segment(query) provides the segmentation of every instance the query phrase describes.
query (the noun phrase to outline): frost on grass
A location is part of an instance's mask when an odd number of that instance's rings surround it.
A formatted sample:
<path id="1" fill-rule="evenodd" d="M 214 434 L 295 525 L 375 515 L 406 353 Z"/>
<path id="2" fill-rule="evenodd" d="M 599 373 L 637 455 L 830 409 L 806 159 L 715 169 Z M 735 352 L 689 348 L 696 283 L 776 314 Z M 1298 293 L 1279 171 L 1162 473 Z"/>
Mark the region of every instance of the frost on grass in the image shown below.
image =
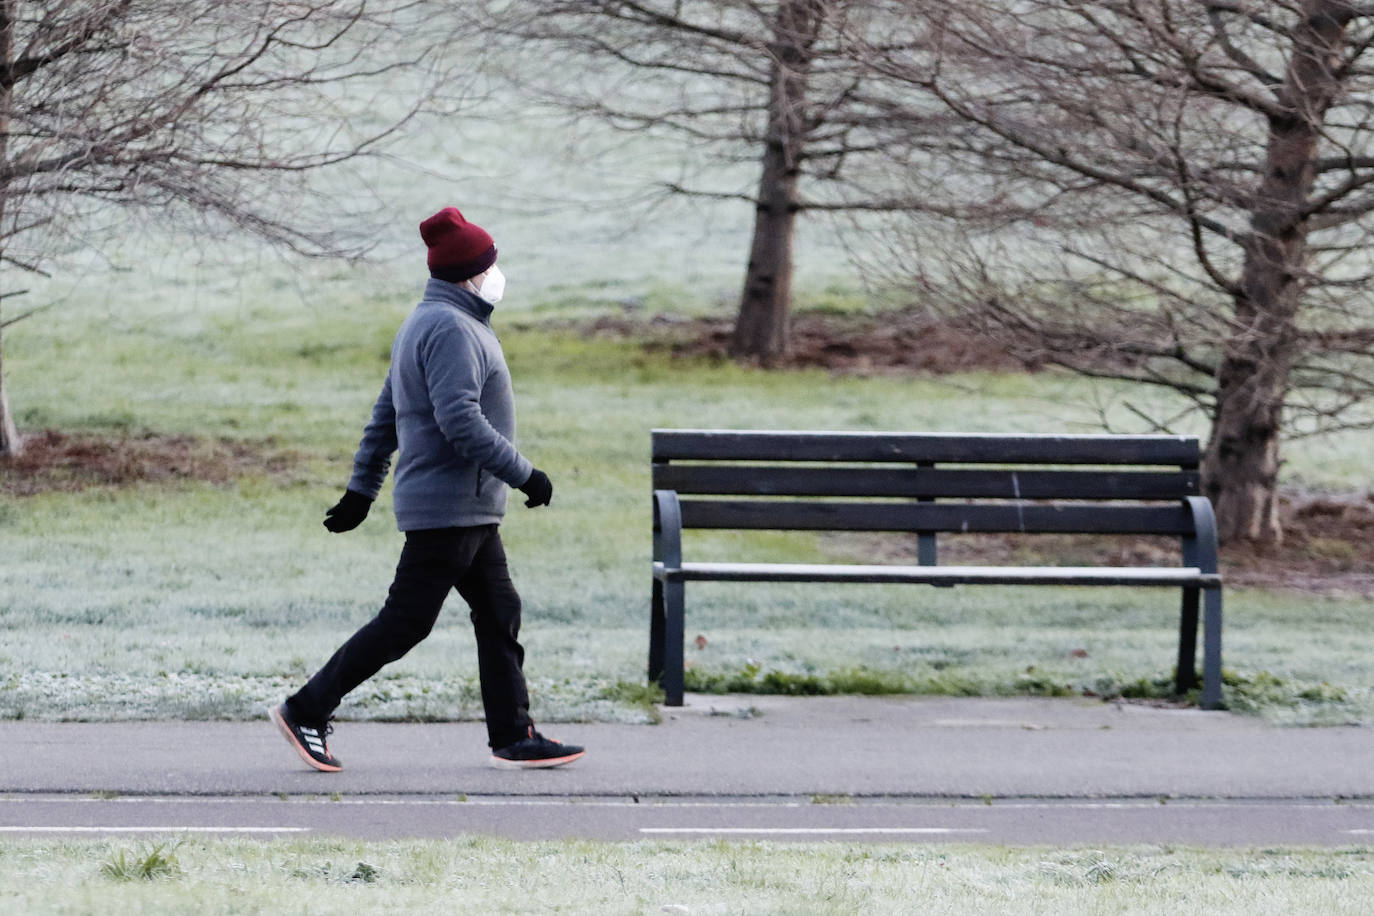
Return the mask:
<path id="1" fill-rule="evenodd" d="M 319 838 L 262 841 L 239 838 L 194 838 L 177 843 L 172 864 L 159 840 L 132 845 L 126 840 L 49 841 L 12 839 L 0 841 L 0 899 L 8 912 L 278 912 L 284 899 L 308 899 L 319 912 L 606 913 L 804 913 L 810 916 L 850 914 L 1085 913 L 1161 916 L 1166 914 L 1365 913 L 1374 887 L 1374 863 L 1369 849 L 1206 849 L 1148 846 L 1062 849 L 838 843 L 680 842 L 605 843 L 582 840 L 522 842 L 494 838 L 468 837 L 449 840 L 368 842 Z"/>
<path id="2" fill-rule="evenodd" d="M 213 675 L 178 671 L 154 677 L 123 674 L 85 674 L 77 676 L 48 672 L 14 672 L 0 682 L 0 719 L 29 719 L 45 721 L 216 720 L 246 720 L 260 718 L 267 706 L 278 703 L 300 686 L 302 678 L 293 676 Z M 338 719 L 358 721 L 480 721 L 483 717 L 480 688 L 475 677 L 430 678 L 384 676 L 368 681 L 346 699 L 338 711 Z M 545 722 L 607 722 L 648 725 L 656 720 L 653 707 L 622 694 L 609 680 L 530 679 L 532 713 Z"/>

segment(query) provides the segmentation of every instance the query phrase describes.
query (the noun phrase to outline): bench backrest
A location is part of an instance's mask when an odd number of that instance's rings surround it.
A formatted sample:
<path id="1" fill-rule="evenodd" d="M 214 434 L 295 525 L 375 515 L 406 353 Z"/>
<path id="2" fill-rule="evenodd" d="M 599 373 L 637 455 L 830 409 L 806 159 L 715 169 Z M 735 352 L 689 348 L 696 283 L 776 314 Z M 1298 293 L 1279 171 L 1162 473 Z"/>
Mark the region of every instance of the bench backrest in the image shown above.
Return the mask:
<path id="1" fill-rule="evenodd" d="M 1195 521 L 1184 498 L 1199 495 L 1200 446 L 1196 438 L 1170 436 L 934 434 L 859 432 L 809 432 L 658 429 L 652 432 L 653 487 L 679 493 L 683 528 L 940 532 L 1004 532 L 1190 535 Z"/>

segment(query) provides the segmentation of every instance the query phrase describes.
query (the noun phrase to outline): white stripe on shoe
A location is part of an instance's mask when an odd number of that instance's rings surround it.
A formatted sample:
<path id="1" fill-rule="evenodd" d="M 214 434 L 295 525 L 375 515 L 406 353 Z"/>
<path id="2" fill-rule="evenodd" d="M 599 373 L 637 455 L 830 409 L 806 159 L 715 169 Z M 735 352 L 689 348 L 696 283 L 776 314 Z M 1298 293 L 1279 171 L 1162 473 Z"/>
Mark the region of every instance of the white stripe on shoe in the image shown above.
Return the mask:
<path id="1" fill-rule="evenodd" d="M 293 730 L 283 717 L 278 706 L 269 707 L 269 717 L 277 726 L 301 759 L 312 768 L 322 772 L 339 772 L 343 768 L 337 760 L 332 764 L 323 762 L 312 756 L 310 750 L 300 743 Z M 329 756 L 321 741 L 318 753 L 324 756 Z M 317 730 L 302 728 L 302 733 L 309 731 L 315 734 L 315 741 L 319 740 Z"/>

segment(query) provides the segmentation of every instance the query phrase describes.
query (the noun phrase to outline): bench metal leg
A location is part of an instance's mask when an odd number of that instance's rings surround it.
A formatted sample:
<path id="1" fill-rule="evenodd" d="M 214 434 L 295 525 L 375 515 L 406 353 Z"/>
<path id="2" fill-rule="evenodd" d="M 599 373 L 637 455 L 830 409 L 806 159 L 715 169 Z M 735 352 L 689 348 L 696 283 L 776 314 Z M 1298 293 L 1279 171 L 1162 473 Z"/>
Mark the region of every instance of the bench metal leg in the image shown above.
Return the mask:
<path id="1" fill-rule="evenodd" d="M 919 533 L 918 538 L 918 563 L 923 566 L 934 566 L 938 564 L 937 542 L 935 533 Z M 918 502 L 933 502 L 933 499 L 923 499 Z"/>
<path id="2" fill-rule="evenodd" d="M 1222 708 L 1222 592 L 1220 587 L 1204 589 L 1204 635 L 1203 686 L 1201 700 L 1202 707 L 1206 709 L 1215 709 Z"/>
<path id="3" fill-rule="evenodd" d="M 1195 661 L 1198 624 L 1199 620 L 1199 589 L 1195 587 L 1183 588 L 1176 673 L 1175 694 L 1182 695 L 1198 686 Z"/>
<path id="4" fill-rule="evenodd" d="M 685 587 L 683 582 L 666 582 L 664 586 L 664 603 L 665 615 L 663 663 L 663 685 L 665 693 L 665 706 L 682 706 L 684 690 L 684 643 Z"/>
<path id="5" fill-rule="evenodd" d="M 648 682 L 652 684 L 657 683 L 664 674 L 664 641 L 665 619 L 663 588 L 662 582 L 655 578 L 652 583 L 651 600 L 650 635 L 648 662 Z"/>

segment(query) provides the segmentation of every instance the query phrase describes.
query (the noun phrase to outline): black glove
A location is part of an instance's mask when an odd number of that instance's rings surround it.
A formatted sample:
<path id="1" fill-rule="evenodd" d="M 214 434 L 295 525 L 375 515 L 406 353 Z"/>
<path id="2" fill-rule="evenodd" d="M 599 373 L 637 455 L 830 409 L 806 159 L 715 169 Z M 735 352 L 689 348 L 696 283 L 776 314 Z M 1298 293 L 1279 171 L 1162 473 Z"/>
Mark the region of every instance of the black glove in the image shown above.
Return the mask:
<path id="1" fill-rule="evenodd" d="M 550 479 L 545 473 L 537 469 L 533 469 L 528 479 L 518 487 L 528 498 L 525 503 L 526 507 L 531 508 L 550 505 L 553 489 Z"/>
<path id="2" fill-rule="evenodd" d="M 373 500 L 355 491 L 347 490 L 340 501 L 328 510 L 323 525 L 331 532 L 340 533 L 352 530 L 359 526 L 367 516 Z"/>

